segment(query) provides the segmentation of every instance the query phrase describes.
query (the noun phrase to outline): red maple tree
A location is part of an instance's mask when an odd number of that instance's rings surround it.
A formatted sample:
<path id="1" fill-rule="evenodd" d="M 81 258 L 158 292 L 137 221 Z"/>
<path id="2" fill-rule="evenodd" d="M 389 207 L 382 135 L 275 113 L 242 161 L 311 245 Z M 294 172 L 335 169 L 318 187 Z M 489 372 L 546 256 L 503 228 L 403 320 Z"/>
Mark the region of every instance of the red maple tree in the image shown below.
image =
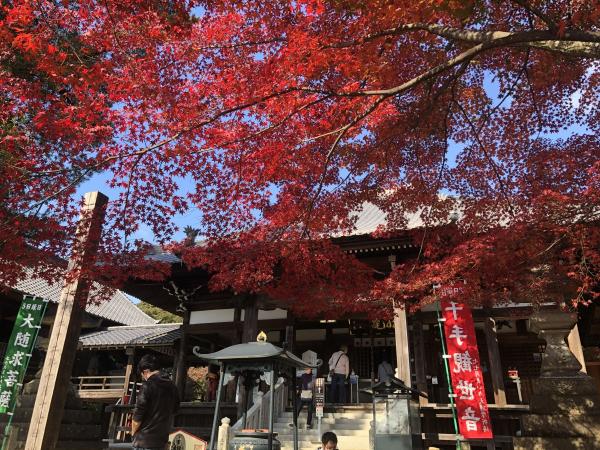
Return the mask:
<path id="1" fill-rule="evenodd" d="M 500 2 L 479 0 L 367 1 L 354 0 L 246 1 L 105 0 L 52 2 L 4 2 L 0 10 L 0 66 L 1 74 L 0 143 L 0 281 L 8 285 L 28 266 L 47 277 L 56 276 L 46 256 L 67 256 L 78 208 L 74 193 L 79 183 L 97 172 L 109 172 L 120 195 L 111 201 L 100 256 L 106 272 L 128 276 L 123 267 L 150 275 L 157 272 L 143 263 L 144 243 L 130 238 L 141 224 L 151 227 L 159 243 L 169 242 L 174 231 L 173 215 L 198 208 L 206 245 L 183 252 L 189 266 L 202 265 L 214 272 L 213 289 L 260 290 L 294 302 L 294 307 L 315 312 L 338 302 L 348 308 L 369 308 L 374 299 L 431 300 L 431 284 L 467 278 L 472 300 L 479 303 L 515 299 L 585 302 L 594 299 L 598 289 L 600 185 L 599 112 L 600 7 L 595 2 L 522 0 Z M 353 213 L 371 202 L 387 214 L 387 233 L 403 232 L 408 215 L 419 215 L 424 227 L 410 232 L 421 247 L 417 259 L 401 262 L 387 279 L 377 282 L 368 269 L 330 243 L 327 236 L 353 233 Z M 179 188 L 183 178 L 196 187 L 183 194 Z M 447 221 L 454 210 L 460 220 Z M 307 294 L 313 302 L 300 301 Z"/>

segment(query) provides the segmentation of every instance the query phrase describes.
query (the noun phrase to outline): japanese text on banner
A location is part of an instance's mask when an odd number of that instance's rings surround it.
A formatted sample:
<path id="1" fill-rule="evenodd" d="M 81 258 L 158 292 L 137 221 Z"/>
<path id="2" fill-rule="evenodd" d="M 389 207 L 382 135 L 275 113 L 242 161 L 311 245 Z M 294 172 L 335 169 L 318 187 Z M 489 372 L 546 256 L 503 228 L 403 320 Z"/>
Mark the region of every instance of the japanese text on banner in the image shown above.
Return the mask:
<path id="1" fill-rule="evenodd" d="M 21 304 L 5 354 L 2 373 L 0 377 L 0 413 L 12 413 L 27 367 L 31 353 L 35 343 L 46 306 L 46 301 L 38 297 L 25 296 Z"/>
<path id="2" fill-rule="evenodd" d="M 462 290 L 462 285 L 458 284 L 451 287 L 441 287 L 439 294 L 444 320 L 444 329 L 447 346 L 453 391 L 456 395 L 455 400 L 457 411 L 460 433 L 467 439 L 489 439 L 493 438 L 480 361 L 473 319 L 470 308 L 456 297 Z"/>

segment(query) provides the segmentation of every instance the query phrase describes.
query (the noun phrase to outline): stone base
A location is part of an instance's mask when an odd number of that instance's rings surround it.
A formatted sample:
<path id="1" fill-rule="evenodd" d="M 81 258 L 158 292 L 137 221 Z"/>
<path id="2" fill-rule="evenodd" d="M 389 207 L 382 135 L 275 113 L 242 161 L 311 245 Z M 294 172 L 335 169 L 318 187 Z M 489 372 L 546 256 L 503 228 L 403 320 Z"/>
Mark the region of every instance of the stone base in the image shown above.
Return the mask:
<path id="1" fill-rule="evenodd" d="M 514 450 L 583 450 L 600 449 L 600 438 L 554 438 L 532 437 L 513 438 Z"/>
<path id="2" fill-rule="evenodd" d="M 540 378 L 534 381 L 532 387 L 532 394 L 530 402 L 530 408 L 532 412 L 539 414 L 550 414 L 587 415 L 589 414 L 600 415 L 600 395 L 593 381 L 589 376 L 583 374 L 577 377 L 567 378 Z"/>
<path id="3" fill-rule="evenodd" d="M 600 449 L 600 394 L 589 376 L 581 374 L 579 376 L 568 378 L 555 377 L 539 378 L 533 385 L 530 407 L 531 413 L 522 417 L 522 437 L 513 438 L 514 450 L 575 450 Z"/>

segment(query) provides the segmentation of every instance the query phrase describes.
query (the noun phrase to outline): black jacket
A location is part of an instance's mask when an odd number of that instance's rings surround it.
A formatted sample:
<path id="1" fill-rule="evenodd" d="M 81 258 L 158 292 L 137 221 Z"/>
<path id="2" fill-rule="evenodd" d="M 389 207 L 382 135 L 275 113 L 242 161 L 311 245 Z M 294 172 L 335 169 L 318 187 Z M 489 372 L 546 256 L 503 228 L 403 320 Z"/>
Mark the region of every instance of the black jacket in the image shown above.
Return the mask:
<path id="1" fill-rule="evenodd" d="M 171 430 L 173 414 L 179 409 L 179 397 L 177 389 L 173 382 L 166 378 L 162 378 L 158 373 L 152 376 L 142 385 L 137 397 L 136 405 L 133 414 L 133 420 L 141 423 L 140 428 L 134 436 L 133 441 L 134 447 L 163 447 L 168 441 L 168 436 Z"/>

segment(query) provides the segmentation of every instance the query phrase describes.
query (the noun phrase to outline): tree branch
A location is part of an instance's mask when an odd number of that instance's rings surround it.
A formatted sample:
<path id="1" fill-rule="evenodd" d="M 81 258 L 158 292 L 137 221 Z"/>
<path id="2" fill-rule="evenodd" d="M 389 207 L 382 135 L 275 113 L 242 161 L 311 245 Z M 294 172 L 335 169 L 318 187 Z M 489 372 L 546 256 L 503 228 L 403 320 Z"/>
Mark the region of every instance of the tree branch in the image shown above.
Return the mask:
<path id="1" fill-rule="evenodd" d="M 467 42 L 485 44 L 487 48 L 491 48 L 515 46 L 528 46 L 544 50 L 592 58 L 596 59 L 600 58 L 600 33 L 583 31 L 567 31 L 559 38 L 553 30 L 532 30 L 515 32 L 499 31 L 482 31 L 456 28 L 437 24 L 414 23 L 406 24 L 371 34 L 359 40 L 349 41 L 331 45 L 323 48 L 345 48 L 363 44 L 370 41 L 384 37 L 404 34 L 409 32 L 424 31 L 451 41 Z"/>

